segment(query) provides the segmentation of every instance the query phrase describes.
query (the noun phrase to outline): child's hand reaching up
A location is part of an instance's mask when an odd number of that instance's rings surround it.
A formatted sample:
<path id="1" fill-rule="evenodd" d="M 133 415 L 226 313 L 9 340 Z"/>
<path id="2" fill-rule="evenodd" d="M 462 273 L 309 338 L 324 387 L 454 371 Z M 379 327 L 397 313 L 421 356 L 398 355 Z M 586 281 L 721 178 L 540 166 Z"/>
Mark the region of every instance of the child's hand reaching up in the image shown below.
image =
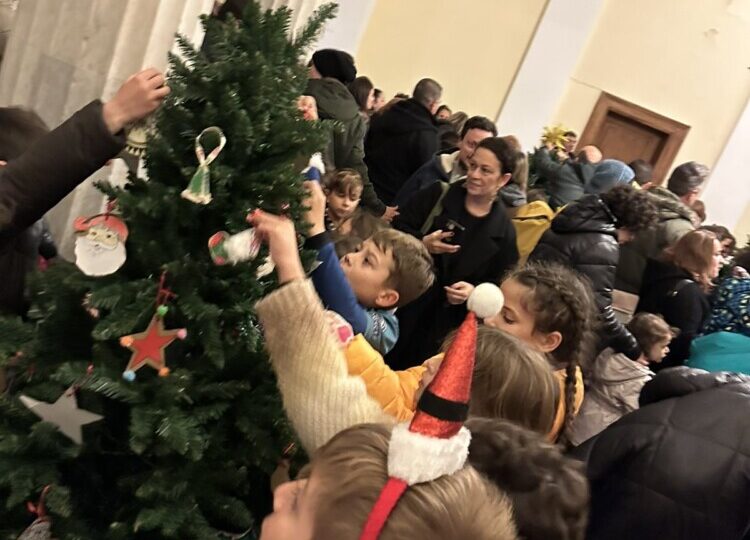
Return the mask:
<path id="1" fill-rule="evenodd" d="M 250 222 L 263 240 L 268 243 L 271 257 L 275 264 L 277 272 L 279 283 L 283 284 L 298 279 L 304 279 L 305 275 L 299 256 L 296 233 L 292 221 L 287 218 L 266 213 L 257 209 L 250 217 Z"/>
<path id="2" fill-rule="evenodd" d="M 310 209 L 306 212 L 305 218 L 310 226 L 309 235 L 312 236 L 325 232 L 325 222 L 326 198 L 319 182 L 315 181 L 306 181 L 304 184 L 305 188 L 309 190 L 309 194 L 303 205 Z"/>

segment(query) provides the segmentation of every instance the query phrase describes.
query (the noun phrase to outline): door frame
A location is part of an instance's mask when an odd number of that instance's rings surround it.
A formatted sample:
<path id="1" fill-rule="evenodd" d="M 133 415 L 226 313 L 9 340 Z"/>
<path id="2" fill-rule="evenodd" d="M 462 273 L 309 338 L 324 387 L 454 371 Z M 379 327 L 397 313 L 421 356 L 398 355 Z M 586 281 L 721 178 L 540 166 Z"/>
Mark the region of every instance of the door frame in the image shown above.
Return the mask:
<path id="1" fill-rule="evenodd" d="M 623 116 L 643 125 L 664 133 L 667 137 L 664 147 L 657 160 L 653 165 L 653 182 L 658 185 L 663 183 L 676 156 L 690 129 L 687 125 L 605 92 L 601 92 L 596 104 L 593 109 L 585 128 L 579 140 L 579 147 L 592 144 L 596 144 L 607 117 L 610 112 Z"/>

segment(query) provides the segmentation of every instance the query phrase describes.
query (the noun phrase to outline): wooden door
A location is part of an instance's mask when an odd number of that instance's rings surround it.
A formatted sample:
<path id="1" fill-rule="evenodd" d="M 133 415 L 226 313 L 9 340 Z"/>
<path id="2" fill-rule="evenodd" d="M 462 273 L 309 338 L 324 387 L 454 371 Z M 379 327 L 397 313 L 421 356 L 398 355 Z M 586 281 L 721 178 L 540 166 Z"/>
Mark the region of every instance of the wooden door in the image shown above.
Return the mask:
<path id="1" fill-rule="evenodd" d="M 579 147 L 586 145 L 596 145 L 602 152 L 604 158 L 612 158 L 628 163 L 636 159 L 643 159 L 654 167 L 653 178 L 655 183 L 659 184 L 663 183 L 675 157 L 690 128 L 686 125 L 609 94 L 603 92 L 598 101 L 580 138 Z"/>

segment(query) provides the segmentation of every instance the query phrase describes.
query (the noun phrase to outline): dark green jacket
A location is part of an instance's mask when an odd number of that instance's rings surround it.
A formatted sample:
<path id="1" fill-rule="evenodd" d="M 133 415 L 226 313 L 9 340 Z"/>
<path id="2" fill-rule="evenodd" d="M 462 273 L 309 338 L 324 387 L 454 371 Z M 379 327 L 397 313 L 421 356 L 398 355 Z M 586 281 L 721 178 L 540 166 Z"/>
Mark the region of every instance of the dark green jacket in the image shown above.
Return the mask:
<path id="1" fill-rule="evenodd" d="M 595 165 L 581 161 L 566 160 L 561 163 L 554 160 L 546 148 L 541 148 L 533 155 L 535 170 L 537 175 L 546 179 L 545 189 L 549 196 L 549 204 L 554 209 L 564 206 L 583 197 L 585 186 L 594 174 Z"/>
<path id="2" fill-rule="evenodd" d="M 620 252 L 620 259 L 617 270 L 615 288 L 634 294 L 638 294 L 641 287 L 642 276 L 648 259 L 658 259 L 666 247 L 672 246 L 684 235 L 694 229 L 697 219 L 693 211 L 679 199 L 679 197 L 667 189 L 660 187 L 654 187 L 648 191 L 658 208 L 658 221 L 655 227 L 638 233 L 633 241 L 622 246 Z"/>
<path id="3" fill-rule="evenodd" d="M 331 141 L 324 153 L 325 167 L 348 168 L 356 170 L 362 177 L 364 185 L 361 205 L 377 216 L 381 216 L 385 211 L 385 206 L 378 198 L 369 179 L 367 167 L 364 161 L 364 140 L 367 130 L 367 121 L 360 113 L 356 102 L 347 88 L 335 78 L 309 79 L 305 94 L 315 98 L 320 119 L 324 121 L 335 121 L 338 125 L 333 125 Z"/>

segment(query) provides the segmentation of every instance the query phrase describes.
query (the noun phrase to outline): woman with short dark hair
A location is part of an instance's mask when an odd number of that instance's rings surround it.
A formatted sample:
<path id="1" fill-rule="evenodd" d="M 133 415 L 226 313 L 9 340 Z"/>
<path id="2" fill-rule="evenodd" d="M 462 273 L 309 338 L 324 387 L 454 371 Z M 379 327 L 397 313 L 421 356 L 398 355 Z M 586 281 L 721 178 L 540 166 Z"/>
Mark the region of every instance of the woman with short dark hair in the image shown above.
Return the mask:
<path id="1" fill-rule="evenodd" d="M 402 336 L 387 359 L 392 368 L 401 369 L 419 364 L 437 352 L 441 341 L 449 331 L 459 326 L 466 315 L 465 303 L 474 286 L 485 281 L 497 283 L 505 273 L 518 262 L 515 230 L 498 195 L 500 190 L 510 179 L 516 165 L 517 153 L 503 138 L 489 137 L 480 142 L 470 159 L 466 179 L 452 184 L 437 182 L 415 193 L 402 208 L 400 216 L 394 222 L 394 227 L 421 239 L 433 257 L 436 267 L 436 283 L 419 300 L 397 310 Z"/>

